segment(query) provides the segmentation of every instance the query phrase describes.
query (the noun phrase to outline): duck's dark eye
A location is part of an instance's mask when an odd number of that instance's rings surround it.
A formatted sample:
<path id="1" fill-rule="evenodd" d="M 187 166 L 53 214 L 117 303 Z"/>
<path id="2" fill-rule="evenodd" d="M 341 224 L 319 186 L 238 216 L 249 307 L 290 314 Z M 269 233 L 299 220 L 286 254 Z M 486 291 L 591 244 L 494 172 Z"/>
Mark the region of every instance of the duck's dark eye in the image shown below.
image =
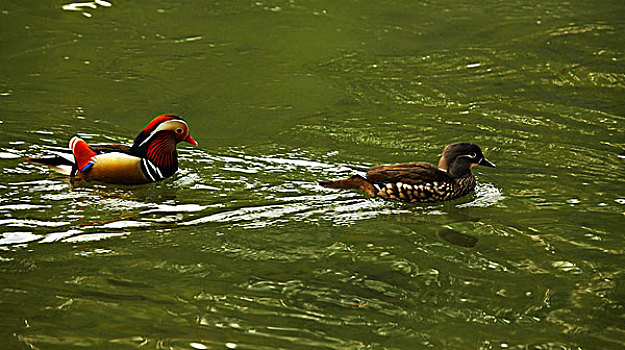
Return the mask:
<path id="1" fill-rule="evenodd" d="M 477 156 L 478 155 L 474 152 L 470 154 L 469 157 L 473 159 L 475 159 Z"/>
<path id="2" fill-rule="evenodd" d="M 180 134 L 181 133 L 183 132 L 183 129 L 179 128 L 175 130 L 175 132 Z"/>

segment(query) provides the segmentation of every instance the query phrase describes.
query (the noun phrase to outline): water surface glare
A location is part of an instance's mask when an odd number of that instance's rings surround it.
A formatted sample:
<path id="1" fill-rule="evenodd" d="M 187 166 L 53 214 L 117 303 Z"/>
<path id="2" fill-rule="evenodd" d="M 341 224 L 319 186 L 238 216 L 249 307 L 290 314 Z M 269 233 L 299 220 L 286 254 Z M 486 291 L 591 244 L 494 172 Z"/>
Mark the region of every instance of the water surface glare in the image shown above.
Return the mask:
<path id="1" fill-rule="evenodd" d="M 417 1 L 296 0 L 203 2 L 139 1 L 127 3 L 99 0 L 82 2 L 4 2 L 0 4 L 0 276 L 0 347 L 10 349 L 126 348 L 201 349 L 625 349 L 624 307 L 625 133 L 625 7 L 621 1 Z M 130 143 L 151 118 L 164 112 L 183 115 L 200 147 L 179 144 L 180 171 L 167 181 L 141 186 L 120 186 L 72 181 L 19 159 L 43 154 L 52 147 L 65 147 L 74 134 L 94 143 Z M 358 193 L 320 188 L 316 180 L 342 178 L 376 165 L 410 161 L 436 162 L 445 145 L 460 141 L 476 142 L 497 168 L 474 167 L 478 183 L 475 193 L 452 202 L 418 205 L 385 201 Z"/>

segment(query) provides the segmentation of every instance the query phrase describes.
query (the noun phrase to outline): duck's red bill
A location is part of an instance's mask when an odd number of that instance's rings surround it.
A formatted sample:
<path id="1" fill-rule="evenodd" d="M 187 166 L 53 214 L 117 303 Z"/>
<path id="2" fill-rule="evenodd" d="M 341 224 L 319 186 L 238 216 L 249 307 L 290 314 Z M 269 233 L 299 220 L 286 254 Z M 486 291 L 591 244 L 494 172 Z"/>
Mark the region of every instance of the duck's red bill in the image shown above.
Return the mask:
<path id="1" fill-rule="evenodd" d="M 199 146 L 199 144 L 193 139 L 191 135 L 189 135 L 184 141 L 194 145 L 197 146 Z"/>

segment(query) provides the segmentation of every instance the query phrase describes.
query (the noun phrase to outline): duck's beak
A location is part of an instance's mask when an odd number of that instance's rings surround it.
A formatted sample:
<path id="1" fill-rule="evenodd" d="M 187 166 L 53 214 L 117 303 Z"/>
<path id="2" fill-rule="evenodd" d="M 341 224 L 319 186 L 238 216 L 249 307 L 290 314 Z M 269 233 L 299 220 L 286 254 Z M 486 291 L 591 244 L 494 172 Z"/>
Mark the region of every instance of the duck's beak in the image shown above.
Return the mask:
<path id="1" fill-rule="evenodd" d="M 189 135 L 184 141 L 194 145 L 197 146 L 199 146 L 197 142 L 193 139 L 191 135 Z"/>
<path id="2" fill-rule="evenodd" d="M 485 158 L 481 158 L 483 159 L 477 164 L 480 165 L 490 167 L 496 168 L 496 165 L 493 163 L 489 161 Z"/>

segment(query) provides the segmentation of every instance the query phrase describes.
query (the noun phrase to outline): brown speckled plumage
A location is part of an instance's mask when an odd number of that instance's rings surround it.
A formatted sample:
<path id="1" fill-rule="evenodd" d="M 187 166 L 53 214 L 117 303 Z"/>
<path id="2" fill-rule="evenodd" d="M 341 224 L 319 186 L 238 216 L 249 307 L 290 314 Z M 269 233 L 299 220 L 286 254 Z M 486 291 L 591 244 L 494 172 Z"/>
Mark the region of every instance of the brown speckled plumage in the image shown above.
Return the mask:
<path id="1" fill-rule="evenodd" d="M 408 202 L 436 202 L 456 199 L 473 191 L 476 185 L 476 181 L 471 170 L 472 166 L 480 165 L 495 167 L 495 165 L 486 159 L 477 145 L 470 143 L 456 143 L 446 147 L 440 159 L 438 167 L 428 163 L 403 163 L 373 167 L 366 173 L 366 178 L 356 175 L 346 179 L 330 181 L 319 181 L 321 185 L 328 188 L 343 189 L 357 189 L 370 194 L 389 199 Z"/>

